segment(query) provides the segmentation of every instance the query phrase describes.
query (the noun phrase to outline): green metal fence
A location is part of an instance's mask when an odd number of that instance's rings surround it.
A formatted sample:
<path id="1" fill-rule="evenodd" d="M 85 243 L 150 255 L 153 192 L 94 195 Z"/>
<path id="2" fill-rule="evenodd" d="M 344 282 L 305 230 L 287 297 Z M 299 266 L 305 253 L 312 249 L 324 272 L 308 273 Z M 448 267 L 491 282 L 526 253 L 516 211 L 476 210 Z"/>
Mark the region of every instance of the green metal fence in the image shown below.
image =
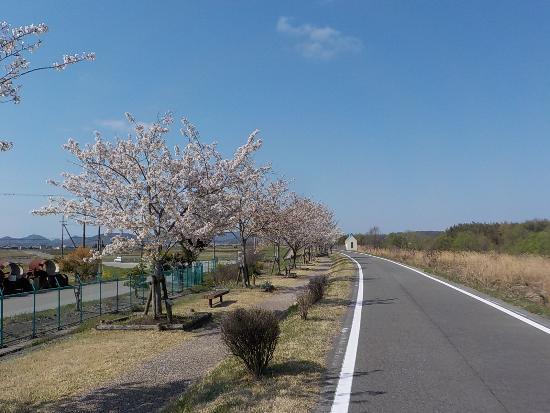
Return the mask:
<path id="1" fill-rule="evenodd" d="M 77 276 L 73 284 L 66 286 L 58 285 L 54 288 L 39 290 L 31 283 L 32 291 L 6 295 L 0 288 L 0 348 L 24 340 L 44 336 L 61 329 L 81 323 L 88 319 L 111 313 L 130 310 L 136 305 L 143 305 L 147 297 L 149 285 L 147 281 L 148 274 L 143 274 L 104 282 L 99 275 L 95 280 L 83 281 Z M 196 262 L 191 266 L 173 269 L 164 272 L 169 295 L 173 297 L 194 286 L 202 284 L 204 275 L 216 268 L 216 260 Z"/>

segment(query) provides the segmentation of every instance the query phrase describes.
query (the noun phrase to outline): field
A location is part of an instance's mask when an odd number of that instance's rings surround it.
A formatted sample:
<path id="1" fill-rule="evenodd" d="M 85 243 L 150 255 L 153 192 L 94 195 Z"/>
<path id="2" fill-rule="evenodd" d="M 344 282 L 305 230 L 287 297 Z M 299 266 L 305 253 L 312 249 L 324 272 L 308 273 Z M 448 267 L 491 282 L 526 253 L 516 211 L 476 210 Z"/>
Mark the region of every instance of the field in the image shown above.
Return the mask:
<path id="1" fill-rule="evenodd" d="M 531 255 L 513 255 L 493 253 L 437 251 L 420 251 L 380 248 L 368 248 L 363 251 L 379 256 L 391 259 L 424 269 L 492 295 L 525 308 L 532 312 L 550 316 L 550 258 Z"/>

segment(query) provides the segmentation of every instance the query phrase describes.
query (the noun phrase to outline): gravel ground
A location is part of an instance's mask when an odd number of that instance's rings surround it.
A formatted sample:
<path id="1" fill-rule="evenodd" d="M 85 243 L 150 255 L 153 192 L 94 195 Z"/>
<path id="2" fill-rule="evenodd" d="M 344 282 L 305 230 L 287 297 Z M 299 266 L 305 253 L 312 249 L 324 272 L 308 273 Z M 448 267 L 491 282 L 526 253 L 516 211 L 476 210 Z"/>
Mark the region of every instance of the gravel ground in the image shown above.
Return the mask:
<path id="1" fill-rule="evenodd" d="M 123 375 L 110 383 L 86 393 L 63 401 L 39 411 L 46 412 L 75 413 L 85 412 L 134 413 L 148 413 L 158 411 L 169 402 L 180 395 L 193 382 L 200 378 L 208 371 L 220 362 L 227 354 L 220 338 L 219 328 L 214 323 L 199 330 L 196 337 L 183 343 L 172 349 L 159 355 L 154 359 Z M 283 312 L 295 302 L 297 293 L 307 282 L 308 278 L 301 280 L 297 287 L 289 288 L 264 300 L 258 307 Z"/>

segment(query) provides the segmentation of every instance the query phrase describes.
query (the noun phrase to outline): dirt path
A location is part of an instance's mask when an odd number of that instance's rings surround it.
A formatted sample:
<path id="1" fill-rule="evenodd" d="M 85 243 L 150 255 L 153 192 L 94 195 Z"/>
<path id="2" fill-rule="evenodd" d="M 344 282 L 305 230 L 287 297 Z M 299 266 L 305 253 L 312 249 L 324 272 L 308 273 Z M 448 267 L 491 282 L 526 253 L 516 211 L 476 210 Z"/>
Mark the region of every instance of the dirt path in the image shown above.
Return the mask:
<path id="1" fill-rule="evenodd" d="M 102 412 L 119 413 L 123 412 L 142 413 L 148 413 L 158 411 L 169 402 L 183 393 L 190 384 L 204 375 L 228 355 L 221 341 L 218 326 L 211 324 L 198 332 L 195 338 L 185 341 L 176 347 L 159 355 L 155 358 L 101 387 L 40 410 L 44 412 L 78 413 L 83 412 Z M 298 280 L 294 287 L 288 287 L 261 302 L 257 307 L 283 312 L 294 303 L 298 292 L 310 280 L 308 276 Z M 312 271 L 311 275 L 317 274 L 323 271 Z M 325 267 L 323 262 L 320 267 Z"/>

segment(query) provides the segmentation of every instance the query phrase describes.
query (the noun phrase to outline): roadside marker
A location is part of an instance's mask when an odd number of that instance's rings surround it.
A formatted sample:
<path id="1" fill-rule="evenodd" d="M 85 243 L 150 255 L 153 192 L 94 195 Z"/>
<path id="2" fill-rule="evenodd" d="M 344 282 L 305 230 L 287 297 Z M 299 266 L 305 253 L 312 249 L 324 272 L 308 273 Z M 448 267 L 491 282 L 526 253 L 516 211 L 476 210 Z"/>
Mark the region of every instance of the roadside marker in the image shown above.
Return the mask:
<path id="1" fill-rule="evenodd" d="M 437 278 L 412 267 L 406 265 L 386 258 L 379 257 L 366 253 L 358 253 L 360 254 L 387 261 L 410 270 L 430 279 L 444 285 L 470 297 L 496 309 L 529 325 L 545 333 L 550 335 L 550 328 L 547 327 L 511 310 L 491 301 L 485 299 L 476 295 Z"/>
<path id="2" fill-rule="evenodd" d="M 348 413 L 351 392 L 354 373 L 356 356 L 358 347 L 363 299 L 363 272 L 360 264 L 354 259 L 348 255 L 340 253 L 354 262 L 357 266 L 359 274 L 359 282 L 357 295 L 351 329 L 342 366 L 331 410 L 331 413 Z"/>

